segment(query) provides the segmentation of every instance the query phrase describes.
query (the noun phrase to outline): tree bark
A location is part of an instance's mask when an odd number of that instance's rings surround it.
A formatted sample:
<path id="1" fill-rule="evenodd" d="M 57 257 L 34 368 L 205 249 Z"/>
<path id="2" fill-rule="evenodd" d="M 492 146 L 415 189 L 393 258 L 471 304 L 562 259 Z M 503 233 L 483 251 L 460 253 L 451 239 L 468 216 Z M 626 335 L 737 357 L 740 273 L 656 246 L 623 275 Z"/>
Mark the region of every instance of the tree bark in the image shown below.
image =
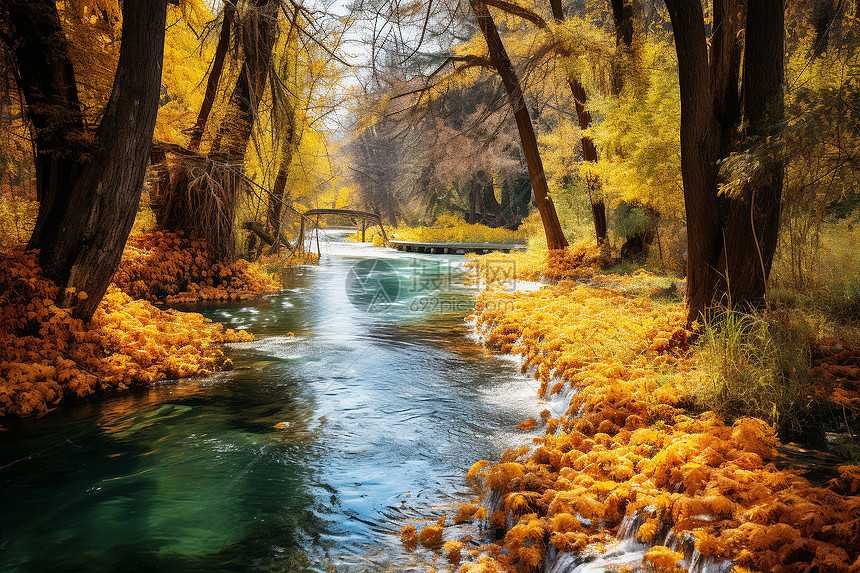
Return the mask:
<path id="1" fill-rule="evenodd" d="M 632 49 L 634 29 L 633 10 L 632 0 L 610 0 L 616 36 L 617 51 L 611 62 L 611 71 L 612 93 L 617 96 L 621 93 L 625 82 L 626 70 L 632 57 Z"/>
<path id="2" fill-rule="evenodd" d="M 665 0 L 672 24 L 678 60 L 681 103 L 681 162 L 688 236 L 687 271 L 687 290 L 688 324 L 695 320 L 716 294 L 719 275 L 717 265 L 722 244 L 722 236 L 716 191 L 717 175 L 717 162 L 720 145 L 720 130 L 713 113 L 713 102 L 708 73 L 708 58 L 703 11 L 699 0 Z"/>
<path id="3" fill-rule="evenodd" d="M 214 103 L 219 82 L 222 75 L 226 54 L 229 47 L 232 25 L 236 10 L 234 0 L 225 0 L 223 12 L 221 30 L 212 65 L 208 78 L 203 102 L 196 122 L 192 130 L 189 143 L 189 149 L 195 151 L 199 150 L 200 145 L 207 121 Z"/>
<path id="4" fill-rule="evenodd" d="M 37 198 L 40 205 L 37 220 L 28 247 L 34 249 L 42 248 L 59 225 L 68 206 L 71 194 L 71 182 L 76 179 L 89 151 L 83 117 L 69 51 L 69 44 L 61 26 L 55 2 L 51 0 L 9 0 L 0 14 L 5 31 L 2 35 L 13 61 L 17 84 L 20 88 L 27 106 L 27 116 L 32 125 L 34 138 Z"/>
<path id="5" fill-rule="evenodd" d="M 540 213 L 549 249 L 562 249 L 568 246 L 559 222 L 549 191 L 533 127 L 528 110 L 525 105 L 524 94 L 517 75 L 507 54 L 487 6 L 480 0 L 470 0 L 470 4 L 476 17 L 487 44 L 491 61 L 501 77 L 516 121 L 521 141 L 523 152 L 528 168 L 537 207 Z"/>
<path id="6" fill-rule="evenodd" d="M 56 188 L 69 188 L 67 201 L 46 201 L 46 205 L 40 205 L 40 218 L 44 211 L 50 211 L 51 227 L 44 225 L 30 241 L 33 246 L 40 248 L 40 262 L 44 273 L 60 287 L 60 304 L 72 307 L 74 316 L 88 321 L 102 298 L 118 265 L 137 210 L 150 151 L 160 92 L 167 0 L 152 0 L 148 2 L 124 2 L 123 7 L 123 25 L 121 49 L 111 94 L 87 158 L 76 166 L 77 173 L 46 171 L 50 164 L 40 163 L 37 169 L 37 179 L 53 178 Z M 74 77 L 67 51 L 62 48 L 54 52 L 43 52 L 42 70 L 51 70 L 64 82 L 60 86 L 66 95 L 71 93 Z M 75 133 L 57 134 L 34 123 L 36 132 L 45 131 L 54 139 L 55 149 L 47 149 L 47 153 L 62 153 L 68 139 L 68 148 L 76 149 Z M 32 18 L 22 31 L 32 39 L 49 32 L 46 42 L 58 42 L 57 28 L 26 28 L 38 22 Z M 67 286 L 88 294 L 86 298 L 68 294 Z M 76 107 L 72 95 L 67 95 L 62 105 Z M 59 22 L 55 15 L 55 6 L 44 22 Z M 49 14 L 47 5 L 39 5 L 40 17 Z M 26 61 L 17 61 L 19 71 Z M 24 81 L 24 90 L 33 85 Z M 37 136 L 37 146 L 45 140 Z"/>
<path id="7" fill-rule="evenodd" d="M 732 197 L 726 231 L 725 266 L 730 283 L 728 287 L 732 300 L 756 305 L 763 300 L 777 241 L 784 172 L 783 162 L 779 161 L 762 167 L 740 197 Z M 784 0 L 760 0 L 749 4 L 746 29 L 746 44 L 744 53 L 743 104 L 748 137 L 753 141 L 760 138 L 778 136 L 778 122 L 782 119 L 784 72 Z"/>
<path id="8" fill-rule="evenodd" d="M 217 260 L 230 260 L 235 257 L 234 236 L 235 213 L 240 190 L 244 187 L 242 165 L 267 79 L 272 52 L 277 34 L 277 12 L 279 4 L 277 0 L 251 0 L 248 5 L 249 12 L 241 29 L 241 42 L 244 53 L 244 60 L 229 101 L 224 119 L 217 130 L 207 158 L 193 157 L 180 161 L 168 192 L 156 198 L 154 207 L 166 229 L 176 231 L 180 230 L 189 235 L 205 239 L 211 255 Z"/>
<path id="9" fill-rule="evenodd" d="M 253 12 L 246 21 L 242 31 L 242 42 L 245 57 L 236 84 L 229 101 L 227 114 L 219 129 L 211 152 L 222 155 L 229 159 L 241 161 L 245 154 L 257 112 L 258 106 L 264 91 L 277 31 L 278 0 L 251 0 L 250 5 Z"/>
<path id="10" fill-rule="evenodd" d="M 718 197 L 718 162 L 737 147 L 732 135 L 741 118 L 737 89 L 740 48 L 734 44 L 741 23 L 736 21 L 739 5 L 737 0 L 717 0 L 714 5 L 715 25 L 710 67 L 708 61 L 703 12 L 700 1 L 666 0 L 674 32 L 678 57 L 681 98 L 681 151 L 688 238 L 687 292 L 688 324 L 697 318 L 716 298 L 728 295 L 731 306 L 758 304 L 763 298 L 776 245 L 783 180 L 783 165 L 779 162 L 760 168 L 753 181 L 739 196 Z M 747 15 L 744 58 L 743 105 L 748 140 L 777 134 L 777 120 L 781 117 L 784 74 L 784 0 L 761 0 L 750 4 Z"/>

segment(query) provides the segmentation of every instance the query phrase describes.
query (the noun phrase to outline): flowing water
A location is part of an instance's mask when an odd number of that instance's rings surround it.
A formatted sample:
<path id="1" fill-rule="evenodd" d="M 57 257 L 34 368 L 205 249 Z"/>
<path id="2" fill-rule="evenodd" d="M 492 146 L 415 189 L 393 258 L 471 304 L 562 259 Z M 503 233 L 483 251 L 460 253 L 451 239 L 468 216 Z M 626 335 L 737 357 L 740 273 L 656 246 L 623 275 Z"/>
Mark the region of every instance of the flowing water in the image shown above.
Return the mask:
<path id="1" fill-rule="evenodd" d="M 400 548 L 398 533 L 403 526 L 438 516 L 473 496 L 463 476 L 476 459 L 497 459 L 502 449 L 524 441 L 515 424 L 535 414 L 535 386 L 512 361 L 491 356 L 467 337 L 464 319 L 473 305 L 475 290 L 464 285 L 463 257 L 414 255 L 345 242 L 334 232 L 322 242 L 323 256 L 319 266 L 287 269 L 284 292 L 254 302 L 195 309 L 230 326 L 249 329 L 259 340 L 227 349 L 236 369 L 202 380 L 159 383 L 146 390 L 94 403 L 65 407 L 37 420 L 9 422 L 0 434 L 0 572 L 267 571 L 426 571 L 431 552 L 407 553 Z M 446 529 L 446 537 L 475 532 L 462 528 Z"/>

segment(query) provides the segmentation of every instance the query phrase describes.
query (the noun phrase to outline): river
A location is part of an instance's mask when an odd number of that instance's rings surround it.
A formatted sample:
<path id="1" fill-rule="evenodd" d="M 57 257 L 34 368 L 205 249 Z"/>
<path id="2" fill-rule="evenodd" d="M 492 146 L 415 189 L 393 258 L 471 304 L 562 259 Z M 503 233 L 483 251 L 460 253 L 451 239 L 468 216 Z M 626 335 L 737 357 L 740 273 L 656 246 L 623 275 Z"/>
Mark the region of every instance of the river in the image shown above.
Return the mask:
<path id="1" fill-rule="evenodd" d="M 285 269 L 283 292 L 253 302 L 191 308 L 232 327 L 247 329 L 259 339 L 226 349 L 236 368 L 201 380 L 161 382 L 147 389 L 96 402 L 63 407 L 39 419 L 8 422 L 0 435 L 0 572 L 269 571 L 426 571 L 435 554 L 424 549 L 410 555 L 399 546 L 399 530 L 410 522 L 420 527 L 473 496 L 464 475 L 474 460 L 497 459 L 504 448 L 524 444 L 524 436 L 515 424 L 537 413 L 534 382 L 520 374 L 518 363 L 491 355 L 469 337 L 465 319 L 473 305 L 475 289 L 464 285 L 463 257 L 414 255 L 344 241 L 342 233 L 332 232 L 322 238 L 320 265 Z M 446 529 L 446 539 L 479 532 L 460 526 Z"/>

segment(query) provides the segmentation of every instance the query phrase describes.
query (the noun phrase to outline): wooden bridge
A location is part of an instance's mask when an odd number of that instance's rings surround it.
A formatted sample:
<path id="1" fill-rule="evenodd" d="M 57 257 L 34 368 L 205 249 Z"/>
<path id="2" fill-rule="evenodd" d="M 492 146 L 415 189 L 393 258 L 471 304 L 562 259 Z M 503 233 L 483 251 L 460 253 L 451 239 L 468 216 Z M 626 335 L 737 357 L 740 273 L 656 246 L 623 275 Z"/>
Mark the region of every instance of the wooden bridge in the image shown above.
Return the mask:
<path id="1" fill-rule="evenodd" d="M 388 239 L 379 215 L 369 212 L 351 209 L 312 209 L 302 213 L 300 239 L 304 237 L 304 224 L 306 219 L 315 218 L 317 228 L 319 221 L 319 217 L 331 215 L 336 216 L 345 216 L 351 219 L 353 223 L 357 225 L 357 221 L 361 222 L 360 228 L 362 235 L 362 242 L 365 242 L 365 234 L 369 221 L 373 224 L 378 225 L 382 234 L 384 241 L 388 244 Z"/>
<path id="2" fill-rule="evenodd" d="M 495 251 L 508 252 L 515 250 L 524 250 L 527 246 L 523 244 L 491 243 L 431 243 L 419 242 L 390 240 L 388 245 L 400 251 L 415 252 L 429 254 L 462 254 L 471 253 L 484 254 Z"/>
<path id="3" fill-rule="evenodd" d="M 347 217 L 361 232 L 361 240 L 365 243 L 367 227 L 378 225 L 386 245 L 401 251 L 429 254 L 459 254 L 472 253 L 483 254 L 495 251 L 509 252 L 513 250 L 526 249 L 524 244 L 493 243 L 433 243 L 389 240 L 378 214 L 371 212 L 352 209 L 340 209 L 330 208 L 312 209 L 302 212 L 289 205 L 290 210 L 300 216 L 300 230 L 295 243 L 291 244 L 278 234 L 276 238 L 262 224 L 254 222 L 245 223 L 244 228 L 256 234 L 267 244 L 271 245 L 275 251 L 280 243 L 294 252 L 297 248 L 304 251 L 306 223 L 312 225 L 316 233 L 317 251 L 320 252 L 319 239 L 319 218 L 326 216 L 336 216 Z M 313 240 L 312 231 L 309 237 Z"/>

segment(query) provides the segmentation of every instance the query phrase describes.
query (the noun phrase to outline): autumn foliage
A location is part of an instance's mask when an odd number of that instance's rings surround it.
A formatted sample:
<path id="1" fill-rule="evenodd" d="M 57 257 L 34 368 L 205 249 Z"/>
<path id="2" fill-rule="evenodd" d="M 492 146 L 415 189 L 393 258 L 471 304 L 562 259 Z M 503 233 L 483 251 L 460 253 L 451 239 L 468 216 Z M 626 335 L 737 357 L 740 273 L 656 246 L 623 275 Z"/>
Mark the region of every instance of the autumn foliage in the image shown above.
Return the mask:
<path id="1" fill-rule="evenodd" d="M 466 477 L 481 491 L 489 519 L 483 524 L 503 534 L 498 541 L 472 553 L 478 560 L 462 565 L 461 572 L 538 571 L 550 546 L 562 552 L 580 552 L 591 544 L 609 542 L 622 529 L 652 546 L 643 559 L 655 571 L 682 571 L 684 551 L 661 545 L 670 533 L 686 540 L 687 551 L 698 550 L 706 559 L 727 560 L 748 571 L 860 571 L 860 469 L 855 465 L 842 466 L 838 477 L 827 484 L 812 484 L 800 471 L 776 467 L 779 441 L 772 426 L 757 418 L 741 418 L 730 424 L 713 412 L 692 413 L 683 408 L 686 381 L 696 367 L 681 303 L 669 305 L 628 295 L 637 277 L 608 277 L 592 286 L 566 280 L 528 292 L 507 292 L 496 287 L 480 294 L 473 318 L 488 347 L 522 357 L 523 372 L 531 372 L 540 383 L 539 394 L 548 409 L 543 434 L 529 447 L 506 451 L 499 462 L 478 461 Z M 472 506 L 464 514 L 477 515 Z"/>
<path id="2" fill-rule="evenodd" d="M 252 340 L 251 336 L 243 331 L 227 330 L 198 314 L 158 309 L 147 301 L 136 300 L 115 287 L 111 287 L 88 324 L 72 317 L 68 308 L 57 307 L 58 288 L 41 275 L 34 252 L 13 251 L 0 257 L 0 305 L 3 309 L 0 325 L 0 416 L 42 414 L 62 401 L 86 398 L 94 394 L 107 394 L 165 379 L 207 375 L 225 366 L 224 354 L 216 345 L 225 342 Z M 85 297 L 86 293 L 68 292 L 69 297 Z"/>
<path id="3" fill-rule="evenodd" d="M 118 288 L 133 297 L 153 301 L 163 301 L 170 304 L 215 301 L 246 300 L 280 288 L 278 281 L 259 266 L 240 259 L 231 263 L 213 261 L 204 242 L 185 238 L 181 233 L 156 232 L 130 237 L 121 264 L 114 277 L 114 281 Z"/>

